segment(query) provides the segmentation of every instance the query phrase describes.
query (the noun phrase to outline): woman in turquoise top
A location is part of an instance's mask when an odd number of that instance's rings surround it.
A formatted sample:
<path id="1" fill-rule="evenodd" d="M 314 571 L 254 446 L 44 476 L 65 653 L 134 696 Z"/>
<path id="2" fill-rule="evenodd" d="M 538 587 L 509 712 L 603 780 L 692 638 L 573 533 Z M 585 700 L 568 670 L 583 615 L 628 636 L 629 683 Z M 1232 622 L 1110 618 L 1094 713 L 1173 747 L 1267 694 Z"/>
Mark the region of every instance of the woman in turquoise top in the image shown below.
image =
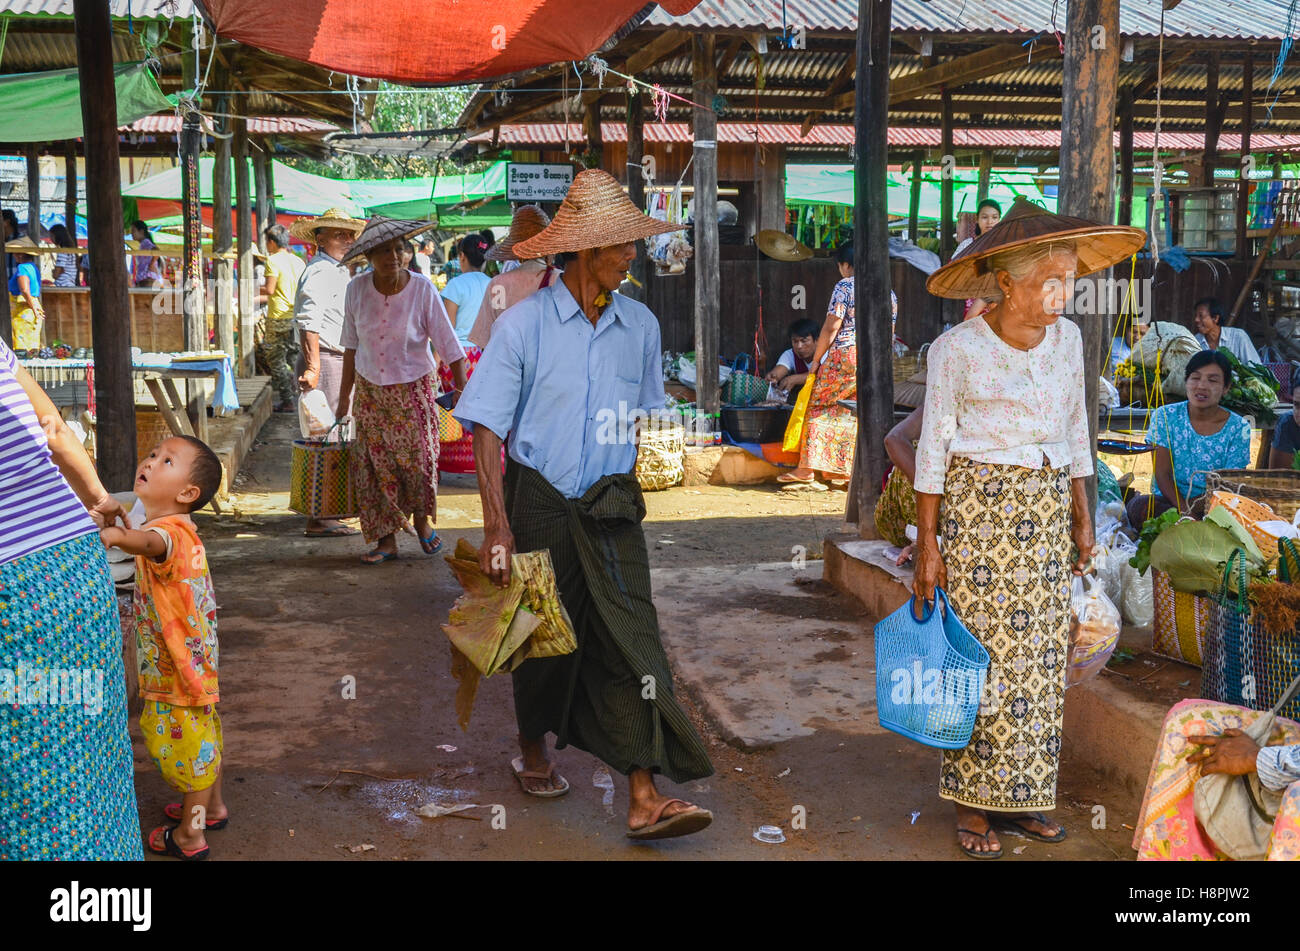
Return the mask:
<path id="1" fill-rule="evenodd" d="M 1201 351 L 1189 360 L 1185 373 L 1188 401 L 1161 406 L 1151 414 L 1148 426 L 1148 439 L 1155 447 L 1153 454 L 1154 473 L 1152 496 L 1136 496 L 1128 505 L 1129 519 L 1137 529 L 1146 520 L 1174 507 L 1185 513 L 1191 513 L 1205 492 L 1205 474 L 1209 471 L 1250 466 L 1251 426 L 1245 418 L 1222 407 L 1219 402 L 1231 384 L 1232 370 L 1227 358 L 1217 351 Z"/>

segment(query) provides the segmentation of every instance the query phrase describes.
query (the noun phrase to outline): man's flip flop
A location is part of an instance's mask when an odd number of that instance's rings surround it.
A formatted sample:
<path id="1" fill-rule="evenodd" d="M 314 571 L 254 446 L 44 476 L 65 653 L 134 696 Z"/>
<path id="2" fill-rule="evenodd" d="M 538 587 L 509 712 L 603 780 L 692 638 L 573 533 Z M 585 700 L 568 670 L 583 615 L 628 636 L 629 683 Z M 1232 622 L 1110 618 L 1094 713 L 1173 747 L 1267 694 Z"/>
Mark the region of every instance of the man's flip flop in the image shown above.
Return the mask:
<path id="1" fill-rule="evenodd" d="M 539 798 L 557 798 L 566 794 L 571 789 L 568 781 L 557 773 L 555 765 L 551 763 L 547 771 L 530 770 L 524 769 L 524 762 L 522 757 L 516 757 L 511 762 L 512 769 L 523 791 L 528 795 Z M 550 790 L 535 791 L 529 789 L 524 781 L 525 779 L 544 780 L 558 786 Z"/>
<path id="2" fill-rule="evenodd" d="M 359 559 L 362 564 L 371 566 L 381 564 L 387 561 L 396 559 L 398 556 L 396 552 L 386 552 L 376 549 L 363 556 Z M 381 556 L 376 558 L 376 555 Z"/>
<path id="3" fill-rule="evenodd" d="M 182 816 L 182 803 L 167 803 L 163 810 L 165 817 L 177 823 L 181 822 Z M 204 822 L 206 831 L 217 831 L 226 828 L 229 820 L 229 816 L 218 820 Z"/>
<path id="4" fill-rule="evenodd" d="M 674 803 L 690 805 L 683 800 L 677 799 L 668 799 L 656 809 L 649 824 L 638 829 L 629 829 L 626 834 L 628 838 L 636 840 L 653 840 L 688 835 L 702 830 L 711 824 L 713 817 L 710 811 L 697 807 L 676 814 L 666 819 L 661 819 L 665 809 Z"/>
<path id="5" fill-rule="evenodd" d="M 997 850 L 985 851 L 969 848 L 961 844 L 959 838 L 958 843 L 963 852 L 974 859 L 998 859 L 1002 857 L 1002 850 L 1000 846 Z M 973 837 L 984 839 L 989 845 L 989 834 L 993 831 L 991 827 L 984 833 L 980 834 L 964 828 L 958 828 L 958 833 L 964 833 Z"/>
<path id="6" fill-rule="evenodd" d="M 1023 822 L 1037 822 L 1045 826 L 1050 824 L 1044 815 L 1035 813 L 1021 819 L 1002 818 L 993 820 L 1000 831 L 1045 843 L 1054 843 L 1062 841 L 1068 836 L 1064 826 L 1060 827 L 1054 836 L 1048 836 L 1032 831 L 1024 826 Z"/>
<path id="7" fill-rule="evenodd" d="M 176 844 L 172 835 L 173 829 L 166 826 L 160 826 L 153 829 L 150 833 L 147 840 L 147 847 L 152 854 L 167 855 L 186 861 L 201 861 L 209 858 L 210 848 L 206 845 L 201 849 L 186 851 Z"/>

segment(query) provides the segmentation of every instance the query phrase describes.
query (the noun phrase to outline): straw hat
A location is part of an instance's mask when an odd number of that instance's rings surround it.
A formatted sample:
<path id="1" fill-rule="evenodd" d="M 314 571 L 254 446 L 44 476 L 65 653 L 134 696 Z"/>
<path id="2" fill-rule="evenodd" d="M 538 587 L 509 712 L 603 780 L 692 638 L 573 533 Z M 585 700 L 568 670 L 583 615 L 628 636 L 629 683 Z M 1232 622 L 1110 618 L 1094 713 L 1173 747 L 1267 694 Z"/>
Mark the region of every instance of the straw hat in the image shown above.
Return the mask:
<path id="1" fill-rule="evenodd" d="M 616 179 L 604 170 L 586 169 L 576 176 L 552 222 L 537 234 L 514 245 L 512 251 L 519 260 L 526 260 L 564 252 L 571 252 L 632 242 L 655 235 L 684 230 L 683 226 L 654 219 L 642 213 L 627 196 Z"/>
<path id="2" fill-rule="evenodd" d="M 8 253 L 24 254 L 28 248 L 37 248 L 38 246 L 36 242 L 28 236 L 24 235 L 15 238 L 7 242 L 4 249 Z"/>
<path id="3" fill-rule="evenodd" d="M 552 220 L 538 205 L 523 205 L 514 212 L 508 236 L 490 249 L 485 256 L 487 260 L 500 261 L 521 260 L 512 252 L 515 245 L 532 237 L 544 230 Z"/>
<path id="4" fill-rule="evenodd" d="M 376 216 L 364 224 L 364 228 L 343 260 L 343 264 L 355 260 L 381 245 L 396 238 L 406 238 L 435 227 L 437 222 L 387 218 L 383 216 Z"/>
<path id="5" fill-rule="evenodd" d="M 301 218 L 292 223 L 289 229 L 290 235 L 304 242 L 314 244 L 315 240 L 314 230 L 321 228 L 334 228 L 353 231 L 355 233 L 361 232 L 366 226 L 366 220 L 353 218 L 341 209 L 336 207 L 327 210 L 320 216 L 313 218 Z"/>
<path id="6" fill-rule="evenodd" d="M 758 232 L 756 242 L 763 254 L 775 260 L 790 262 L 803 261 L 813 256 L 813 251 L 790 235 L 782 231 L 771 229 L 766 229 Z"/>
<path id="7" fill-rule="evenodd" d="M 998 296 L 1000 291 L 987 260 L 990 256 L 1012 249 L 1054 242 L 1072 241 L 1079 258 L 1075 276 L 1080 277 L 1103 269 L 1135 253 L 1146 244 L 1147 233 L 1139 228 L 1102 224 L 1084 219 L 1053 214 L 1021 197 L 1017 197 L 1012 207 L 996 226 L 976 238 L 960 253 L 930 275 L 926 284 L 927 290 L 936 296 L 957 299 Z"/>

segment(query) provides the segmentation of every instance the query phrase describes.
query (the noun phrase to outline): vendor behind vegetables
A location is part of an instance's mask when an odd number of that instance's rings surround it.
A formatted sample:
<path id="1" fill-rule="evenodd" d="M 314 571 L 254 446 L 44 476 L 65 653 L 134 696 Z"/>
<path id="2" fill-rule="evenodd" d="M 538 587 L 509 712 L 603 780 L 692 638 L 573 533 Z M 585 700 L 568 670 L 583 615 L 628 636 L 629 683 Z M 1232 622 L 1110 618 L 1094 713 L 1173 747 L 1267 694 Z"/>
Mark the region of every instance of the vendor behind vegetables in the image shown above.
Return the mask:
<path id="1" fill-rule="evenodd" d="M 1251 428 L 1247 419 L 1220 405 L 1225 393 L 1232 384 L 1233 370 L 1229 355 L 1218 350 L 1206 350 L 1192 356 L 1184 370 L 1188 401 L 1163 405 L 1151 413 L 1148 425 L 1148 441 L 1153 444 L 1153 494 L 1135 496 L 1126 506 L 1130 522 L 1136 527 L 1172 508 L 1184 514 L 1192 513 L 1205 491 L 1205 472 L 1249 466 Z"/>
<path id="2" fill-rule="evenodd" d="M 1295 419 L 1294 404 L 1293 409 L 1282 413 L 1277 421 L 1269 451 L 1268 469 L 1296 469 L 1296 454 L 1300 444 L 1300 426 Z"/>
<path id="3" fill-rule="evenodd" d="M 820 327 L 812 319 L 803 318 L 792 323 L 788 330 L 789 348 L 782 353 L 773 369 L 765 377 L 769 383 L 768 400 L 785 401 L 803 385 L 810 373 Z"/>

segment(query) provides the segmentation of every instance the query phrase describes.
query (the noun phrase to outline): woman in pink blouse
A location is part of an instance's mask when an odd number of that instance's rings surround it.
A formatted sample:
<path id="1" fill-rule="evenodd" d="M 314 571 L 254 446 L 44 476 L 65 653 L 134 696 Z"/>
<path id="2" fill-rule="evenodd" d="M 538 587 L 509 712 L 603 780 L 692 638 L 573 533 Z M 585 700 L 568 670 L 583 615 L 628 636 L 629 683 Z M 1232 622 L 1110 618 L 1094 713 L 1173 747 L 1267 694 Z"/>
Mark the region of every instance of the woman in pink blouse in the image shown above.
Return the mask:
<path id="1" fill-rule="evenodd" d="M 345 296 L 342 341 L 344 352 L 338 418 L 346 417 L 352 393 L 358 439 L 349 457 L 350 473 L 357 491 L 363 535 L 374 548 L 360 559 L 367 565 L 379 564 L 397 557 L 396 533 L 407 528 L 409 515 L 423 551 L 432 555 L 442 546 L 435 531 L 438 442 L 436 406 L 436 367 L 433 350 L 452 370 L 458 394 L 466 383 L 463 351 L 433 283 L 404 267 L 403 252 L 407 237 L 429 227 L 429 223 L 372 218 L 353 246 L 348 261 L 364 255 L 372 268 L 350 281 Z"/>
<path id="2" fill-rule="evenodd" d="M 999 858 L 1002 850 L 993 827 L 1045 842 L 1061 841 L 1067 833 L 1043 814 L 1054 809 L 1062 728 L 1071 577 L 1089 570 L 1095 541 L 1087 479 L 1094 471 L 1085 388 L 1081 332 L 1073 322 L 1060 319 L 1077 275 L 1091 273 L 1127 256 L 1144 244 L 1144 232 L 1057 216 L 1019 200 L 1005 218 L 928 279 L 930 292 L 952 298 L 983 297 L 992 285 L 1002 297 L 989 310 L 941 335 L 932 345 L 915 476 L 918 538 L 914 591 L 917 599 L 932 600 L 936 588 L 945 589 L 951 608 L 991 655 L 987 686 L 968 746 L 943 752 L 939 796 L 955 802 L 959 847 L 973 858 Z"/>

